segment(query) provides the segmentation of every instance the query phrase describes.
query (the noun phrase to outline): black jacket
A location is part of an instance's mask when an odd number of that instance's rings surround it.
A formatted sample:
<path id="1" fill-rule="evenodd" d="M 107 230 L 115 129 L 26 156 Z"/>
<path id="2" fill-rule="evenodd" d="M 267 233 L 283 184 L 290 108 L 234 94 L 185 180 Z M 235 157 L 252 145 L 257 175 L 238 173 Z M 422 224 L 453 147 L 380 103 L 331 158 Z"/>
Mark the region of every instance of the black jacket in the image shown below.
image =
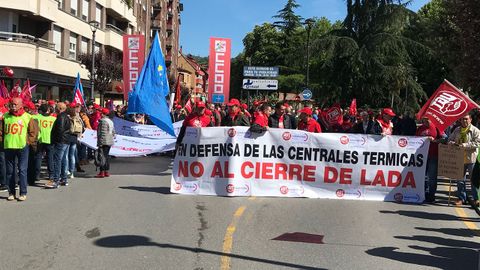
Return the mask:
<path id="1" fill-rule="evenodd" d="M 248 117 L 243 114 L 240 113 L 233 119 L 228 115 L 223 118 L 222 121 L 221 125 L 224 126 L 250 126 L 250 122 L 248 118 Z"/>
<path id="2" fill-rule="evenodd" d="M 61 112 L 57 117 L 53 125 L 51 133 L 51 140 L 52 144 L 59 143 L 66 144 L 70 143 L 71 139 L 70 126 L 71 128 L 71 122 L 66 112 Z"/>
<path id="3" fill-rule="evenodd" d="M 363 134 L 370 134 L 379 135 L 382 133 L 382 129 L 380 125 L 377 121 L 369 120 L 366 132 L 364 131 L 363 126 L 363 122 L 359 122 L 354 125 L 352 129 L 351 128 L 352 133 Z"/>
<path id="4" fill-rule="evenodd" d="M 272 128 L 279 128 L 279 116 L 276 114 L 274 114 L 270 116 L 268 120 L 268 126 Z M 292 120 L 290 115 L 286 114 L 284 114 L 283 117 L 283 121 L 284 129 L 293 129 L 292 124 Z"/>

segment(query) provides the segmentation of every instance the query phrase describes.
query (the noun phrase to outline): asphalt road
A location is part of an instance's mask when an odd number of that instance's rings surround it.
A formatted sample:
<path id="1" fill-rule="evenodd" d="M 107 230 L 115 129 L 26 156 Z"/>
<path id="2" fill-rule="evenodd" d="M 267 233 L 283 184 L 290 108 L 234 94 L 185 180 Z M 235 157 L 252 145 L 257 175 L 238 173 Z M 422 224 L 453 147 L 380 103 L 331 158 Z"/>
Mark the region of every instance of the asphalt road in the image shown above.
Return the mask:
<path id="1" fill-rule="evenodd" d="M 392 203 L 290 198 L 239 198 L 175 195 L 169 193 L 170 173 L 170 159 L 166 157 L 147 157 L 149 158 L 114 159 L 112 163 L 112 178 L 94 179 L 93 165 L 87 166 L 87 173 L 74 179 L 68 187 L 62 187 L 57 190 L 46 190 L 39 187 L 29 187 L 28 201 L 22 202 L 6 202 L 6 192 L 0 193 L 0 269 L 464 269 L 478 269 L 480 244 L 479 218 L 471 209 L 446 206 L 444 192 L 438 205 L 411 205 Z"/>

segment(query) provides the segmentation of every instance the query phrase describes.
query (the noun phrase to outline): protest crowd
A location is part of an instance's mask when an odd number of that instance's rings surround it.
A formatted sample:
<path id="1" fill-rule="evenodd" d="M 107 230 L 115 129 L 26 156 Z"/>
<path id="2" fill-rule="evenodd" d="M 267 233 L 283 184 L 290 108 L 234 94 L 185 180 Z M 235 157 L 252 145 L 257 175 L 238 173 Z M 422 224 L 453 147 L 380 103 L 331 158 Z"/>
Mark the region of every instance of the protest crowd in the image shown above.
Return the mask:
<path id="1" fill-rule="evenodd" d="M 337 104 L 329 108 L 316 107 L 310 104 L 297 111 L 287 102 L 283 101 L 271 105 L 268 101 L 254 101 L 250 107 L 236 99 L 231 99 L 227 104 L 223 105 L 208 103 L 202 101 L 192 102 L 185 107 L 177 105 L 172 113 L 172 120 L 177 121 L 184 121 L 177 139 L 177 147 L 181 144 L 187 127 L 242 126 L 249 126 L 251 132 L 262 133 L 270 128 L 295 129 L 317 133 L 347 133 L 366 134 L 386 136 L 394 135 L 427 137 L 430 141 L 427 163 L 425 190 L 425 203 L 434 203 L 437 189 L 438 151 L 439 143 L 453 144 L 465 149 L 465 175 L 470 178 L 472 185 L 473 194 L 467 194 L 465 178 L 457 182 L 457 194 L 458 198 L 454 203 L 458 205 L 467 204 L 467 196 L 472 196 L 478 206 L 478 191 L 480 176 L 480 164 L 477 160 L 477 153 L 480 146 L 479 119 L 474 110 L 465 114 L 446 129 L 442 130 L 436 127 L 428 117 L 420 117 L 417 121 L 412 114 L 396 114 L 391 108 L 373 109 L 361 109 L 357 110 L 355 101 L 350 107 L 342 108 Z"/>
<path id="2" fill-rule="evenodd" d="M 60 186 L 67 186 L 69 179 L 74 178 L 75 174 L 84 172 L 81 166 L 89 164 L 89 160 L 97 159 L 96 164 L 100 169 L 97 178 L 109 177 L 109 149 L 113 145 L 114 131 L 113 123 L 108 117 L 112 114 L 108 108 L 103 108 L 93 102 L 87 105 L 69 101 L 61 102 L 50 100 L 38 100 L 35 104 L 31 99 L 20 96 L 14 96 L 7 99 L 0 98 L 0 139 L 2 143 L 0 149 L 0 191 L 8 191 L 7 201 L 24 201 L 27 197 L 27 187 L 36 185 L 37 181 L 41 179 L 41 170 L 42 162 L 46 163 L 46 172 L 43 178 L 49 180 L 43 187 L 54 190 Z M 98 150 L 95 152 L 78 141 L 86 129 L 97 130 Z"/>
<path id="3" fill-rule="evenodd" d="M 93 102 L 83 103 L 65 101 L 39 100 L 35 103 L 19 96 L 7 99 L 0 99 L 0 139 L 3 143 L 0 149 L 0 190 L 9 192 L 8 200 L 25 201 L 28 185 L 35 185 L 41 177 L 41 167 L 44 162 L 47 168 L 43 179 L 49 180 L 43 187 L 53 189 L 68 185 L 68 180 L 74 178 L 76 173 L 84 172 L 81 166 L 89 164 L 92 159 L 99 170 L 97 178 L 109 177 L 109 151 L 114 142 L 115 130 L 111 117 L 116 117 L 139 124 L 152 124 L 148 116 L 143 114 L 127 114 L 127 106 L 115 105 L 109 100 L 104 108 Z M 249 126 L 251 132 L 262 133 L 270 128 L 287 129 L 295 129 L 316 133 L 349 133 L 387 136 L 394 135 L 427 137 L 431 142 L 428 154 L 426 174 L 425 202 L 430 203 L 435 202 L 435 194 L 437 189 L 438 143 L 448 143 L 457 145 L 465 149 L 465 173 L 471 179 L 473 194 L 467 194 L 465 179 L 458 181 L 456 205 L 466 204 L 469 195 L 478 203 L 478 190 L 480 175 L 480 163 L 477 159 L 480 145 L 480 130 L 476 127 L 479 123 L 477 115 L 472 111 L 464 115 L 443 131 L 437 128 L 428 117 L 420 117 L 416 120 L 413 115 L 395 113 L 392 108 L 372 109 L 356 109 L 356 101 L 344 109 L 338 104 L 328 108 L 321 108 L 308 104 L 297 111 L 288 102 L 282 101 L 272 104 L 267 101 L 254 101 L 250 106 L 233 98 L 227 103 L 222 105 L 191 100 L 184 106 L 175 104 L 171 113 L 172 122 L 184 121 L 178 135 L 176 145 L 181 145 L 187 127 L 242 126 Z M 85 129 L 97 130 L 97 149 L 96 151 L 79 142 Z"/>

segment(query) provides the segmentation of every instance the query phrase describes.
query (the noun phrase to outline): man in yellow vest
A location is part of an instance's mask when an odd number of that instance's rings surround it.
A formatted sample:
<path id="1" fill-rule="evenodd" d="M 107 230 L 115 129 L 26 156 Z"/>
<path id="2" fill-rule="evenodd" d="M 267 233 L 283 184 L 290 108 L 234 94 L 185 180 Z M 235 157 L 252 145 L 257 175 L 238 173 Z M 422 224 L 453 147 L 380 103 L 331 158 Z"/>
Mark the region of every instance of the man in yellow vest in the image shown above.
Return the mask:
<path id="1" fill-rule="evenodd" d="M 7 171 L 7 180 L 9 187 L 9 195 L 7 199 L 9 201 L 15 200 L 15 173 L 18 172 L 18 176 L 20 189 L 20 193 L 18 199 L 20 201 L 25 201 L 27 193 L 27 173 L 29 149 L 29 145 L 36 146 L 38 134 L 38 127 L 30 114 L 24 111 L 22 99 L 20 98 L 13 98 L 9 105 L 9 112 L 4 115 L 3 132 L 3 138 Z M 18 169 L 14 167 L 16 159 L 18 160 Z"/>
<path id="2" fill-rule="evenodd" d="M 54 155 L 53 150 L 53 146 L 51 143 L 51 133 L 53 125 L 57 117 L 51 115 L 53 108 L 46 104 L 42 104 L 39 108 L 39 114 L 37 115 L 37 119 L 39 123 L 39 137 L 38 148 L 36 153 L 35 162 L 35 180 L 39 179 L 40 172 L 42 160 L 44 153 L 46 153 L 47 159 L 47 163 L 48 179 L 53 179 L 53 157 Z"/>

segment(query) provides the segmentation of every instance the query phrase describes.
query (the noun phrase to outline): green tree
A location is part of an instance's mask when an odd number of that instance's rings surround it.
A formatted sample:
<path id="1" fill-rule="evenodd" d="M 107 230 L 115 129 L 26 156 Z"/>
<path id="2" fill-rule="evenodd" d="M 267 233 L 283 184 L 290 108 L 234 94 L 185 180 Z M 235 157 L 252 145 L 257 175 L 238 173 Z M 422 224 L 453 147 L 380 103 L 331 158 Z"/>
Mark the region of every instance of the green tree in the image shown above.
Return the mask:
<path id="1" fill-rule="evenodd" d="M 393 103 L 394 108 L 399 111 L 419 108 L 418 101 L 426 96 L 421 86 L 417 81 L 416 72 L 412 59 L 417 55 L 428 53 L 428 48 L 404 36 L 403 34 L 410 18 L 415 15 L 402 5 L 393 4 L 394 0 L 374 0 L 370 1 L 354 0 L 347 0 L 347 9 L 348 13 L 341 29 L 332 30 L 329 34 L 316 41 L 316 48 L 321 52 L 317 56 L 319 78 L 319 88 L 323 90 L 322 94 L 332 101 L 345 103 L 356 97 L 358 102 L 378 107 L 391 106 L 392 98 L 397 101 Z"/>
<path id="2" fill-rule="evenodd" d="M 134 0 L 121 0 L 121 2 L 125 3 L 129 9 L 132 9 L 133 8 Z"/>
<path id="3" fill-rule="evenodd" d="M 103 52 L 95 53 L 95 81 L 94 79 L 95 90 L 100 93 L 100 100 L 103 105 L 103 98 L 106 91 L 111 85 L 112 81 L 118 81 L 122 80 L 123 69 L 122 62 Z M 77 59 L 90 71 L 92 67 L 92 58 L 91 54 L 80 54 Z M 91 73 L 89 76 L 91 80 Z"/>
<path id="4" fill-rule="evenodd" d="M 411 23 L 404 34 L 411 39 L 428 47 L 432 50 L 430 54 L 422 54 L 412 59 L 417 70 L 418 80 L 429 97 L 445 78 L 457 85 L 460 80 L 461 48 L 459 41 L 459 30 L 453 21 L 453 14 L 447 5 L 447 1 L 443 0 L 432 0 L 419 10 L 416 17 L 412 17 Z"/>
<path id="5" fill-rule="evenodd" d="M 461 83 L 460 86 L 474 95 L 478 97 L 479 95 L 480 83 L 480 53 L 480 1 L 476 0 L 445 0 L 447 3 L 447 8 L 453 12 L 453 16 L 452 19 L 455 25 L 459 30 L 459 39 L 456 41 L 460 44 L 462 53 L 460 60 Z"/>
<path id="6" fill-rule="evenodd" d="M 273 18 L 279 19 L 279 21 L 276 21 L 272 24 L 277 27 L 287 36 L 293 35 L 297 28 L 301 26 L 302 17 L 296 14 L 294 10 L 300 7 L 300 5 L 296 3 L 296 0 L 288 0 L 286 4 L 283 9 L 279 10 Z"/>

